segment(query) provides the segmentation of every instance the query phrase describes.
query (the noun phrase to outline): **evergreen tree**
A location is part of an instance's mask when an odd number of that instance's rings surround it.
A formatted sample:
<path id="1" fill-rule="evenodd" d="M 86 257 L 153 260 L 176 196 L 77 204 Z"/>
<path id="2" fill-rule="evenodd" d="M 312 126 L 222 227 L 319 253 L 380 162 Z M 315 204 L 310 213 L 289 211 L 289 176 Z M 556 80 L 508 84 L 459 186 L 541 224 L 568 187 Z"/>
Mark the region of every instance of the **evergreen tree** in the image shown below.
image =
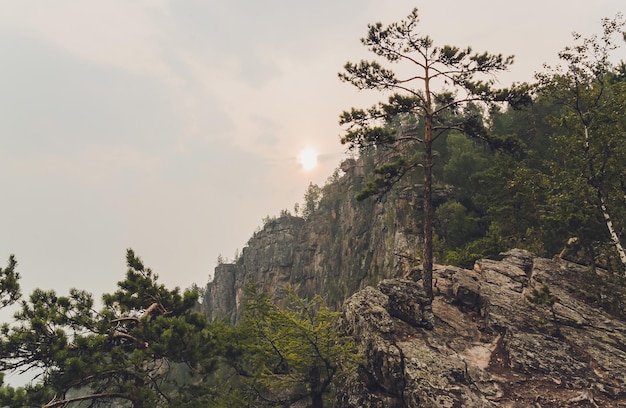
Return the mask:
<path id="1" fill-rule="evenodd" d="M 304 204 L 302 210 L 302 217 L 307 220 L 318 208 L 323 195 L 322 189 L 316 184 L 310 183 L 304 195 Z"/>
<path id="2" fill-rule="evenodd" d="M 38 383 L 17 391 L 9 387 L 0 394 L 1 402 L 10 406 L 66 407 L 69 403 L 83 402 L 92 407 L 119 405 L 137 407 L 151 407 L 168 406 L 175 400 L 177 404 L 197 398 L 201 392 L 205 397 L 211 393 L 201 386 L 202 380 L 215 366 L 218 355 L 223 354 L 224 343 L 221 339 L 219 330 L 212 330 L 205 316 L 192 310 L 197 301 L 197 294 L 188 290 L 181 294 L 178 288 L 169 290 L 157 282 L 158 277 L 135 256 L 132 250 L 128 250 L 127 257 L 128 271 L 124 280 L 118 283 L 118 291 L 103 296 L 104 308 L 99 311 L 95 311 L 93 297 L 85 291 L 71 289 L 69 296 L 57 296 L 54 291 L 35 290 L 28 299 L 22 301 L 20 309 L 15 316 L 17 323 L 14 327 L 4 327 L 0 344 L 0 367 L 4 370 L 32 371 L 38 375 Z"/>
<path id="3" fill-rule="evenodd" d="M 20 277 L 18 272 L 16 270 L 17 266 L 17 262 L 14 255 L 10 255 L 7 267 L 5 268 L 0 268 L 0 309 L 1 309 L 17 302 L 21 296 L 19 281 Z M 3 373 L 0 373 L 0 402 L 1 402 L 4 394 L 8 392 L 13 394 L 15 390 L 3 386 Z M 4 324 L 1 329 L 2 334 L 8 330 L 8 325 Z M 12 399 L 13 397 L 8 398 Z"/>
<path id="4" fill-rule="evenodd" d="M 21 296 L 19 281 L 20 277 L 19 273 L 16 271 L 17 263 L 14 255 L 10 255 L 7 267 L 3 269 L 0 267 L 0 308 L 3 308 L 16 302 Z"/>
<path id="5" fill-rule="evenodd" d="M 371 51 L 388 62 L 401 65 L 397 71 L 407 75 L 400 76 L 377 61 L 348 62 L 344 67 L 345 71 L 339 74 L 340 79 L 360 89 L 368 89 L 392 93 L 387 102 L 376 105 L 368 109 L 352 109 L 341 114 L 340 123 L 348 127 L 341 141 L 352 149 L 364 151 L 372 148 L 390 151 L 389 160 L 378 167 L 373 178 L 358 197 L 362 199 L 372 195 L 386 192 L 413 170 L 419 167 L 423 168 L 424 252 L 423 262 L 425 291 L 432 300 L 433 234 L 434 211 L 432 197 L 433 175 L 433 143 L 451 131 L 486 140 L 498 147 L 513 147 L 510 140 L 494 140 L 488 136 L 478 104 L 490 105 L 496 102 L 507 101 L 515 103 L 526 102 L 528 96 L 521 90 L 495 89 L 493 75 L 507 69 L 514 57 L 473 52 L 469 47 L 463 49 L 449 45 L 435 46 L 431 38 L 418 34 L 418 12 L 415 8 L 405 20 L 385 27 L 380 23 L 369 25 L 368 35 L 360 41 Z"/>

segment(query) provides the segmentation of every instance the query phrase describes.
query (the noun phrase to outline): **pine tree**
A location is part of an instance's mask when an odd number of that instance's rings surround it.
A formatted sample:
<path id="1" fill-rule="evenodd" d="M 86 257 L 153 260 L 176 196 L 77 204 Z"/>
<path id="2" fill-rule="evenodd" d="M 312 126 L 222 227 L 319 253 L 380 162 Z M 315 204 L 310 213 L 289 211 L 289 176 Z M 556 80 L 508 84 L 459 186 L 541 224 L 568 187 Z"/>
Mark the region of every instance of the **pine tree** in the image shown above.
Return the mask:
<path id="1" fill-rule="evenodd" d="M 352 109 L 341 114 L 339 123 L 348 127 L 340 142 L 356 150 L 382 149 L 390 152 L 390 159 L 375 169 L 374 176 L 359 195 L 359 199 L 386 192 L 417 167 L 423 168 L 424 251 L 423 262 L 425 291 L 432 300 L 433 234 L 434 207 L 432 197 L 433 175 L 433 144 L 441 137 L 452 131 L 488 141 L 494 146 L 513 148 L 512 140 L 497 140 L 490 138 L 483 122 L 483 116 L 477 106 L 506 101 L 513 103 L 528 102 L 528 97 L 524 89 L 495 89 L 493 75 L 507 69 L 513 61 L 513 57 L 474 52 L 471 48 L 460 48 L 448 45 L 436 46 L 431 38 L 418 33 L 418 12 L 415 8 L 405 20 L 385 26 L 380 23 L 369 25 L 368 34 L 361 41 L 370 51 L 388 62 L 399 66 L 395 72 L 376 61 L 347 62 L 339 78 L 359 88 L 391 93 L 386 103 L 380 103 L 368 109 Z"/>
<path id="2" fill-rule="evenodd" d="M 158 277 L 137 258 L 132 250 L 127 251 L 128 270 L 125 279 L 119 282 L 117 291 L 103 296 L 103 309 L 96 311 L 92 294 L 72 288 L 68 296 L 58 296 L 55 292 L 36 289 L 27 300 L 23 300 L 15 316 L 17 324 L 3 329 L 0 345 L 0 368 L 4 371 L 30 371 L 38 375 L 36 384 L 19 390 L 4 388 L 0 394 L 0 405 L 20 406 L 65 407 L 74 402 L 84 402 L 94 407 L 130 404 L 133 408 L 169 406 L 172 401 L 182 404 L 187 401 L 210 396 L 211 390 L 202 386 L 202 379 L 213 370 L 219 356 L 225 353 L 222 331 L 208 323 L 206 316 L 194 311 L 198 294 L 192 291 L 169 290 L 157 281 Z"/>

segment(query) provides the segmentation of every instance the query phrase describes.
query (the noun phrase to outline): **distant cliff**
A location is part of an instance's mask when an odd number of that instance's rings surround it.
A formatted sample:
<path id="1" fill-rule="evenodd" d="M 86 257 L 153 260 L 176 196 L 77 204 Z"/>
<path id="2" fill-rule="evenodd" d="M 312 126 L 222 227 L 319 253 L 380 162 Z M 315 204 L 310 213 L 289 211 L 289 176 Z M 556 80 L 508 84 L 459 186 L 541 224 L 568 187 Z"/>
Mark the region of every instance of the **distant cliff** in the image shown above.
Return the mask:
<path id="1" fill-rule="evenodd" d="M 232 322 L 236 321 L 245 284 L 250 278 L 268 292 L 272 292 L 288 283 L 298 286 L 302 295 L 320 294 L 331 307 L 338 308 L 346 298 L 367 285 L 373 285 L 385 278 L 405 276 L 420 263 L 421 252 L 420 247 L 422 226 L 415 221 L 421 219 L 421 195 L 419 186 L 408 184 L 398 192 L 390 193 L 380 200 L 370 199 L 360 202 L 356 201 L 355 194 L 360 190 L 368 163 L 350 159 L 341 164 L 341 168 L 322 189 L 322 196 L 315 208 L 306 218 L 288 215 L 268 220 L 260 231 L 254 234 L 234 264 L 220 264 L 215 270 L 214 280 L 208 284 L 203 305 L 210 317 L 215 318 L 229 317 Z M 439 197 L 445 196 L 445 191 L 436 191 Z"/>

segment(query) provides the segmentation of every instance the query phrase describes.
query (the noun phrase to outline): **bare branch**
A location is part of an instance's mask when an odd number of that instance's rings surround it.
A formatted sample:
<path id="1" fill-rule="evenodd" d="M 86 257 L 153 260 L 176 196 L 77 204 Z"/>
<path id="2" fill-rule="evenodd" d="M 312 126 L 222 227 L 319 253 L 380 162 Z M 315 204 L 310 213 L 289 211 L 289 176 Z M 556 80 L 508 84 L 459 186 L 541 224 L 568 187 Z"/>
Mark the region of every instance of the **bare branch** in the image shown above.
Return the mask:
<path id="1" fill-rule="evenodd" d="M 104 399 L 123 399 L 128 401 L 132 401 L 130 397 L 123 393 L 101 393 L 99 394 L 92 394 L 60 400 L 50 402 L 42 406 L 42 408 L 47 408 L 64 407 L 71 403 L 85 401 L 89 400 Z"/>

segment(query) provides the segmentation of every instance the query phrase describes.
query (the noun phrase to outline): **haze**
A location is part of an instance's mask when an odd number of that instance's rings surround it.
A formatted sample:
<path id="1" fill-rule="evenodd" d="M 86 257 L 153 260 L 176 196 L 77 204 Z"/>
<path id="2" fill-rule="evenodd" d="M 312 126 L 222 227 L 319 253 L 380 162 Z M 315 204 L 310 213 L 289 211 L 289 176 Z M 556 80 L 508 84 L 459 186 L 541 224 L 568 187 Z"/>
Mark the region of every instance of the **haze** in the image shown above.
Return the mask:
<path id="1" fill-rule="evenodd" d="M 500 79 L 504 86 L 513 81 L 529 81 L 545 62 L 555 64 L 557 52 L 570 43 L 572 30 L 587 34 L 599 32 L 601 17 L 612 17 L 623 8 L 622 0 L 550 2 L 437 1 L 431 2 L 345 0 L 306 2 L 281 1 L 141 1 L 111 0 L 101 2 L 1 0 L 0 31 L 0 181 L 2 192 L 0 223 L 0 264 L 4 265 L 10 253 L 16 254 L 26 293 L 36 287 L 63 291 L 75 286 L 98 294 L 112 290 L 125 273 L 124 250 L 131 246 L 168 286 L 205 285 L 220 254 L 228 259 L 241 249 L 265 216 L 274 215 L 300 201 L 310 181 L 322 185 L 346 154 L 339 142 L 338 114 L 352 106 L 365 107 L 380 99 L 380 95 L 360 93 L 336 78 L 344 63 L 372 57 L 358 40 L 367 33 L 367 23 L 399 21 L 415 7 L 420 9 L 422 32 L 431 36 L 437 45 L 449 44 L 516 56 L 514 68 Z M 298 153 L 309 146 L 321 155 L 318 167 L 304 172 L 297 160 Z M 626 60 L 623 47 L 618 54 Z"/>

